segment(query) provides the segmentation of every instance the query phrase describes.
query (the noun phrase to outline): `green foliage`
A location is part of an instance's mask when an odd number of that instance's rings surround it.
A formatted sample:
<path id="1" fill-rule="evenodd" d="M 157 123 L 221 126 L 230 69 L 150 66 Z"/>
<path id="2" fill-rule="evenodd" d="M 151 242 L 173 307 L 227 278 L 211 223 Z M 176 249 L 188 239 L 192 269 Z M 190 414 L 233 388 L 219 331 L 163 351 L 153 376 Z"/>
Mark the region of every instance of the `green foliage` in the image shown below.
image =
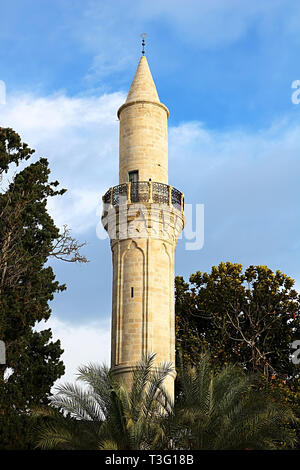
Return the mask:
<path id="1" fill-rule="evenodd" d="M 176 448 L 200 450 L 228 450 L 261 449 L 272 450 L 280 448 L 294 448 L 296 441 L 296 435 L 289 426 L 295 419 L 290 408 L 276 399 L 271 390 L 262 389 L 257 375 L 247 374 L 238 366 L 228 365 L 217 372 L 212 369 L 209 355 L 201 355 L 197 367 L 180 367 L 180 393 L 174 409 L 174 416 L 170 426 L 173 431 L 173 441 Z"/>
<path id="2" fill-rule="evenodd" d="M 290 360 L 290 343 L 299 337 L 300 318 L 299 314 L 300 296 L 293 288 L 294 281 L 279 271 L 273 272 L 265 266 L 249 266 L 243 274 L 241 265 L 227 262 L 212 268 L 211 273 L 198 272 L 190 276 L 190 285 L 181 278 L 176 278 L 177 349 L 182 351 L 188 361 L 192 363 L 198 360 L 197 356 L 204 349 L 208 349 L 217 363 L 238 362 L 247 370 L 260 371 L 269 378 L 277 376 L 290 381 L 298 375 L 298 369 Z"/>
<path id="3" fill-rule="evenodd" d="M 149 355 L 139 363 L 133 375 L 131 388 L 114 378 L 106 366 L 89 365 L 79 368 L 78 380 L 88 387 L 84 389 L 77 384 L 67 384 L 57 387 L 57 392 L 51 399 L 52 410 L 48 422 L 39 429 L 37 447 L 44 449 L 83 449 L 106 450 L 110 449 L 123 450 L 140 450 L 161 448 L 162 443 L 166 440 L 162 423 L 165 417 L 171 410 L 171 401 L 163 386 L 163 382 L 172 370 L 170 364 L 163 364 L 154 368 L 154 355 Z M 46 408 L 46 414 L 50 413 Z"/>
<path id="4" fill-rule="evenodd" d="M 181 353 L 186 363 L 196 364 L 202 352 L 209 351 L 215 366 L 220 368 L 225 364 L 239 364 L 247 372 L 259 372 L 263 374 L 267 383 L 271 384 L 273 389 L 280 393 L 282 400 L 292 406 L 296 416 L 300 419 L 299 366 L 290 361 L 291 343 L 299 338 L 300 316 L 299 317 L 300 296 L 294 289 L 294 280 L 279 271 L 273 272 L 266 266 L 250 266 L 244 272 L 241 265 L 228 262 L 213 267 L 210 273 L 198 272 L 190 276 L 190 285 L 181 277 L 176 277 L 176 340 L 177 358 Z M 299 435 L 299 423 L 295 425 Z"/>
<path id="5" fill-rule="evenodd" d="M 208 449 L 221 450 L 293 448 L 296 441 L 295 433 L 289 425 L 295 418 L 288 405 L 280 402 L 271 389 L 262 391 L 262 387 L 257 375 L 247 375 L 238 366 L 227 366 L 220 372 L 213 371 L 209 356 L 201 356 L 197 368 L 181 367 L 179 396 L 174 407 L 164 390 L 163 382 L 171 371 L 168 363 L 153 370 L 154 354 L 141 362 L 133 375 L 132 385 L 128 388 L 114 379 L 107 367 L 90 365 L 79 370 L 79 379 L 89 387 L 84 389 L 77 385 L 68 384 L 58 387 L 57 392 L 51 399 L 52 407 L 37 411 L 47 417 L 43 425 L 39 427 L 37 447 L 43 449 L 103 450 L 184 449 Z"/>
<path id="6" fill-rule="evenodd" d="M 66 288 L 56 281 L 52 268 L 45 265 L 59 232 L 46 208 L 47 198 L 63 194 L 65 190 L 56 190 L 58 182 L 48 183 L 49 171 L 47 159 L 42 158 L 18 172 L 5 190 L 0 193 L 0 339 L 6 343 L 7 365 L 13 372 L 8 378 L 4 374 L 6 366 L 0 365 L 0 449 L 32 448 L 30 429 L 32 425 L 29 412 L 34 405 L 47 403 L 52 383 L 64 373 L 64 366 L 60 359 L 62 352 L 59 341 L 51 343 L 51 330 L 36 332 L 32 329 L 36 323 L 49 318 L 51 311 L 49 304 L 55 293 Z M 18 165 L 32 156 L 34 151 L 21 141 L 19 136 L 11 129 L 0 128 L 0 177 L 4 175 L 14 164 Z"/>
<path id="7" fill-rule="evenodd" d="M 20 137 L 13 129 L 9 128 L 0 128 L 0 174 L 5 171 L 6 172 L 10 168 L 11 163 L 15 163 L 17 165 L 24 160 L 28 160 L 35 150 L 30 149 L 26 143 L 22 143 Z"/>

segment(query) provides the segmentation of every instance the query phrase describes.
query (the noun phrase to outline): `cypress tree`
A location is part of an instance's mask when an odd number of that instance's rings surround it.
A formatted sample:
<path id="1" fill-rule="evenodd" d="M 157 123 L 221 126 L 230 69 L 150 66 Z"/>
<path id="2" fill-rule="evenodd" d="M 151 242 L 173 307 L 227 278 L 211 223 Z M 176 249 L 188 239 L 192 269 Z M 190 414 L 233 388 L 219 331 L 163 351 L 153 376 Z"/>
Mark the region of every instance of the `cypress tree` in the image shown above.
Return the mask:
<path id="1" fill-rule="evenodd" d="M 62 351 L 59 341 L 53 342 L 51 330 L 36 331 L 34 327 L 39 321 L 48 319 L 51 312 L 49 304 L 55 293 L 65 290 L 65 285 L 60 285 L 55 279 L 55 275 L 51 266 L 46 263 L 52 254 L 59 258 L 59 247 L 55 255 L 53 249 L 58 247 L 63 237 L 65 253 L 69 254 L 83 245 L 77 245 L 71 237 L 62 236 L 46 209 L 47 199 L 64 194 L 65 189 L 58 189 L 58 181 L 49 182 L 49 167 L 47 159 L 42 158 L 30 164 L 24 163 L 35 154 L 26 144 L 21 142 L 20 136 L 13 130 L 8 128 L 0 128 L 0 179 L 16 165 L 22 164 L 22 168 L 0 193 L 0 340 L 5 341 L 6 353 L 6 364 L 0 364 L 0 449 L 30 449 L 34 447 L 32 431 L 36 423 L 31 416 L 31 409 L 35 406 L 47 404 L 51 386 L 64 372 L 64 365 L 60 358 Z M 74 245 L 68 244 L 71 239 Z M 75 255 L 72 261 L 78 260 Z M 82 257 L 81 261 L 87 261 Z"/>

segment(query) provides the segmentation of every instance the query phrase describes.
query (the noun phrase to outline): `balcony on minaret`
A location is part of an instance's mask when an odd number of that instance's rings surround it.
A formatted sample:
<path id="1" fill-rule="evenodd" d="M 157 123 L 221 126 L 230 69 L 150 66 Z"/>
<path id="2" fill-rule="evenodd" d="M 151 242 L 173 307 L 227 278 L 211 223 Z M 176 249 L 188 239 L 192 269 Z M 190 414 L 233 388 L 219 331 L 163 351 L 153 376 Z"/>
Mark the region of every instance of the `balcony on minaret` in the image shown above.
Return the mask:
<path id="1" fill-rule="evenodd" d="M 181 213 L 184 213 L 184 195 L 180 191 L 173 187 L 164 183 L 148 181 L 136 181 L 134 182 L 129 182 L 118 185 L 111 188 L 106 192 L 102 199 L 103 201 L 103 215 L 105 215 L 110 207 L 116 207 L 125 204 L 144 203 L 159 204 L 166 205 L 175 209 Z"/>

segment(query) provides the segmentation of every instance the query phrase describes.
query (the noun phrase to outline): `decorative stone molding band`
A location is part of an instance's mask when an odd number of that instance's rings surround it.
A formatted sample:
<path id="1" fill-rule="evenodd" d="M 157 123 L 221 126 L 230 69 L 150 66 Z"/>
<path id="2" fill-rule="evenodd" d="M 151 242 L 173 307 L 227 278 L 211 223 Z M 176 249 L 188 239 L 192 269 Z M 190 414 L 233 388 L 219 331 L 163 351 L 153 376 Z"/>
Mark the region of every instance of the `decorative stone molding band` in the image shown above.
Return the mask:
<path id="1" fill-rule="evenodd" d="M 135 101 L 126 102 L 120 107 L 117 113 L 118 118 L 120 119 L 120 114 L 123 109 L 136 104 L 149 104 L 157 106 L 165 110 L 167 114 L 167 118 L 169 118 L 169 111 L 167 107 L 162 103 L 153 101 L 145 100 L 133 100 Z"/>
<path id="2" fill-rule="evenodd" d="M 127 373 L 131 373 L 135 371 L 138 367 L 137 365 L 114 365 L 116 366 L 112 366 L 111 371 L 113 375 L 115 375 Z M 177 375 L 175 368 L 171 370 L 169 376 L 175 379 Z M 158 372 L 163 370 L 159 365 L 155 365 L 154 368 L 154 370 L 158 371 Z"/>

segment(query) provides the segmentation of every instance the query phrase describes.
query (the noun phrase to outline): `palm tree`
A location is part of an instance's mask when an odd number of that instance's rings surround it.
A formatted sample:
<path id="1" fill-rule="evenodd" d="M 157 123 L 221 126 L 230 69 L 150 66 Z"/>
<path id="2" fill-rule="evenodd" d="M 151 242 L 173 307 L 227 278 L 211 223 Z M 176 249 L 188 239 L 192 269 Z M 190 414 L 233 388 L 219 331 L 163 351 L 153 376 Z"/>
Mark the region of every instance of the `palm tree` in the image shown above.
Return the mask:
<path id="1" fill-rule="evenodd" d="M 225 450 L 260 449 L 276 449 L 284 445 L 293 448 L 296 442 L 295 436 L 289 425 L 294 419 L 293 412 L 286 406 L 278 402 L 271 393 L 264 392 L 257 376 L 245 374 L 240 367 L 230 365 L 225 367 L 219 372 L 213 372 L 209 355 L 202 355 L 197 368 L 180 368 L 180 390 L 173 414 L 168 420 L 168 429 L 165 433 L 173 434 L 173 445 L 178 448 L 191 449 Z"/>
<path id="2" fill-rule="evenodd" d="M 139 363 L 133 374 L 132 385 L 129 391 L 121 381 L 116 381 L 109 370 L 105 365 L 99 366 L 92 364 L 79 368 L 78 380 L 88 386 L 86 390 L 77 384 L 66 384 L 56 387 L 57 393 L 51 397 L 51 406 L 46 413 L 48 417 L 44 425 L 38 429 L 38 436 L 37 447 L 44 449 L 116 449 L 123 450 L 160 448 L 166 438 L 162 424 L 165 418 L 172 410 L 171 400 L 164 388 L 163 383 L 165 379 L 172 371 L 171 365 L 166 363 L 154 368 L 155 354 L 151 354 Z"/>
<path id="3" fill-rule="evenodd" d="M 121 383 L 116 381 L 106 366 L 88 365 L 79 369 L 78 379 L 88 386 L 86 391 L 78 385 L 67 384 L 57 387 L 57 394 L 52 397 L 47 419 L 45 425 L 39 429 L 37 447 L 45 449 L 106 449 L 127 450 L 158 449 L 208 449 L 212 450 L 241 449 L 277 449 L 284 445 L 292 448 L 297 441 L 289 424 L 293 421 L 294 416 L 291 410 L 277 401 L 272 394 L 263 391 L 257 376 L 245 374 L 238 366 L 227 366 L 219 372 L 214 372 L 211 366 L 210 356 L 205 355 L 201 356 L 198 368 L 181 368 L 179 375 L 180 383 L 179 395 L 174 407 L 163 386 L 163 382 L 173 368 L 167 363 L 154 368 L 154 353 L 139 364 L 133 375 L 132 385 L 129 390 Z"/>

